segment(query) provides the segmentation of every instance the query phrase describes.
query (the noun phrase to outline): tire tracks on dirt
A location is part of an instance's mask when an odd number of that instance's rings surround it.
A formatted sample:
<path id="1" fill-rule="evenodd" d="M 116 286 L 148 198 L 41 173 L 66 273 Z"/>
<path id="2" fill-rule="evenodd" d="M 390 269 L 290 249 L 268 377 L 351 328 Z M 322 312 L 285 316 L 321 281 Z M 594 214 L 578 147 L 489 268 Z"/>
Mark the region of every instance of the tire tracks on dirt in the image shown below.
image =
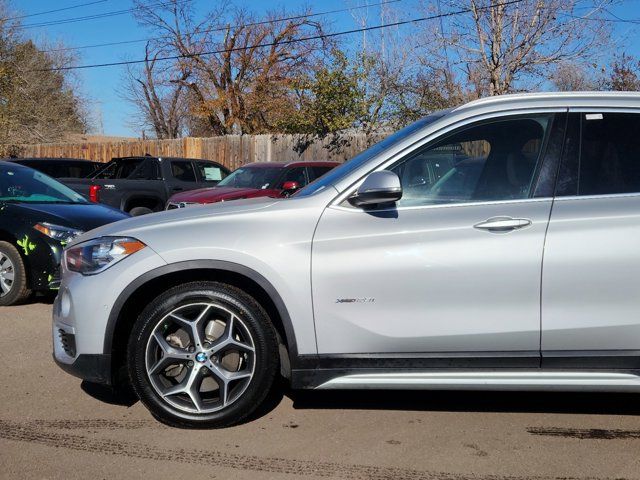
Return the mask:
<path id="1" fill-rule="evenodd" d="M 439 472 L 430 472 L 410 469 L 324 462 L 235 454 L 217 450 L 162 448 L 135 442 L 96 438 L 92 436 L 46 431 L 42 428 L 72 429 L 77 428 L 118 428 L 118 422 L 105 420 L 81 421 L 33 421 L 21 423 L 12 421 L 0 420 L 0 438 L 12 441 L 31 443 L 77 451 L 151 460 L 197 464 L 226 468 L 271 473 L 332 478 L 341 478 L 359 480 L 416 480 L 420 479 L 431 480 L 572 480 L 566 477 L 527 477 L 494 475 L 458 474 Z M 141 428 L 147 424 L 134 422 L 128 427 Z"/>
<path id="2" fill-rule="evenodd" d="M 601 429 L 582 429 L 572 428 L 550 427 L 529 427 L 526 432 L 534 435 L 580 439 L 617 440 L 640 439 L 640 430 L 623 430 Z"/>

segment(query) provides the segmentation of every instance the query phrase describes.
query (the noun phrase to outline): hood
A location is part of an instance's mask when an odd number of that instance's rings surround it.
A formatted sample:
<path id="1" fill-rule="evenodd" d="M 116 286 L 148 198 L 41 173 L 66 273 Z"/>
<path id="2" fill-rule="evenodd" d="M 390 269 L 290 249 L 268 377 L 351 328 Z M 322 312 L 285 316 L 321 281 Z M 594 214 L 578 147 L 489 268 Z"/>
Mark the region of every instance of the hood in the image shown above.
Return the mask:
<path id="1" fill-rule="evenodd" d="M 112 225 L 107 225 L 78 237 L 72 242 L 75 244 L 98 237 L 107 236 L 135 236 L 137 232 L 148 230 L 163 224 L 171 223 L 175 224 L 180 223 L 188 224 L 192 221 L 207 217 L 223 216 L 259 210 L 268 208 L 282 200 L 267 198 L 258 198 L 235 201 L 230 203 L 217 203 L 210 205 L 199 205 L 188 208 L 176 209 L 129 218 Z"/>
<path id="2" fill-rule="evenodd" d="M 104 205 L 92 203 L 80 204 L 37 204 L 19 203 L 6 205 L 21 217 L 30 218 L 35 222 L 47 222 L 79 229 L 85 231 L 89 230 L 124 219 L 129 218 L 129 215 L 119 210 Z"/>
<path id="3" fill-rule="evenodd" d="M 254 197 L 263 192 L 266 197 L 272 190 L 265 190 L 249 188 L 223 187 L 212 187 L 182 192 L 174 195 L 168 200 L 171 202 L 184 202 L 201 203 L 203 204 L 247 197 Z"/>

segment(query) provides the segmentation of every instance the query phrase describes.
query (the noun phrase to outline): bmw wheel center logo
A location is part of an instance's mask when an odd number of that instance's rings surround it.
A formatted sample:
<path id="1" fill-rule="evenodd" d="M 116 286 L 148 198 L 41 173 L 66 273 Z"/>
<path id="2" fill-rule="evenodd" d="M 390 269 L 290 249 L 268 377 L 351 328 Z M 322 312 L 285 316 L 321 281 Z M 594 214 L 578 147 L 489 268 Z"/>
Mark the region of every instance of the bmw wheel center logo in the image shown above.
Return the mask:
<path id="1" fill-rule="evenodd" d="M 203 363 L 207 360 L 207 355 L 203 352 L 199 352 L 195 357 L 198 362 Z"/>

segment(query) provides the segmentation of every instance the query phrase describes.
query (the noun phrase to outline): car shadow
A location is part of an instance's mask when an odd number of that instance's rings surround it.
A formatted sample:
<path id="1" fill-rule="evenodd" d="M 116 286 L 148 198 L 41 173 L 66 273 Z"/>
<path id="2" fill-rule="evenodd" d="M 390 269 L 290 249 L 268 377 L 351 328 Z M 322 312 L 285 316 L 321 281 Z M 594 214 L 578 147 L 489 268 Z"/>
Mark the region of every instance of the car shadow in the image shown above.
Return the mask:
<path id="1" fill-rule="evenodd" d="M 293 407 L 297 409 L 395 410 L 414 411 L 463 412 L 534 413 L 561 413 L 623 415 L 640 415 L 640 405 L 637 394 L 625 393 L 544 392 L 503 392 L 481 391 L 425 391 L 359 390 L 291 391 L 285 393 L 293 402 Z"/>
<path id="2" fill-rule="evenodd" d="M 131 387 L 124 385 L 116 389 L 112 387 L 100 384 L 89 382 L 85 380 L 81 384 L 81 389 L 88 395 L 95 399 L 108 404 L 120 406 L 130 407 L 136 404 L 139 400 Z M 239 424 L 247 423 L 267 415 L 276 408 L 282 401 L 286 388 L 284 384 L 284 380 L 278 380 L 270 390 L 264 400 L 257 409 Z"/>
<path id="3" fill-rule="evenodd" d="M 294 409 L 305 410 L 356 410 L 434 412 L 501 413 L 556 413 L 598 415 L 640 415 L 640 405 L 637 394 L 625 393 L 542 392 L 443 391 L 364 390 L 290 390 L 282 379 L 272 388 L 256 411 L 240 422 L 240 424 L 249 423 L 267 415 L 277 408 L 285 397 L 291 399 Z M 82 381 L 81 388 L 86 394 L 102 402 L 114 405 L 130 407 L 137 403 L 138 399 L 132 389 L 125 387 L 116 389 L 103 385 Z"/>
<path id="4" fill-rule="evenodd" d="M 106 385 L 92 383 L 85 380 L 81 384 L 81 389 L 90 396 L 102 402 L 114 405 L 130 407 L 138 402 L 138 398 L 130 387 L 126 386 L 116 389 Z"/>
<path id="5" fill-rule="evenodd" d="M 31 297 L 27 299 L 24 303 L 26 305 L 35 304 L 39 304 L 52 305 L 56 297 L 57 292 L 46 292 L 42 293 L 38 292 L 31 295 Z"/>

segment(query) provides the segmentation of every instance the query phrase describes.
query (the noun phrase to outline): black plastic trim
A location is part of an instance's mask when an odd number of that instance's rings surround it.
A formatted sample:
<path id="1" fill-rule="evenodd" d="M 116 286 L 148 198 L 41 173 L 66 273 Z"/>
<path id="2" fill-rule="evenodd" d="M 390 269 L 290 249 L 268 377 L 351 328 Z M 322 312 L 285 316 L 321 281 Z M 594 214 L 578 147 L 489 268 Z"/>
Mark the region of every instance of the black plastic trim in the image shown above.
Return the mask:
<path id="1" fill-rule="evenodd" d="M 640 351 L 632 350 L 623 351 L 582 351 L 544 352 L 541 358 L 539 351 L 505 352 L 447 352 L 427 354 L 417 353 L 395 353 L 324 355 L 304 355 L 299 357 L 298 365 L 292 369 L 291 386 L 295 389 L 306 389 L 315 388 L 334 378 L 352 374 L 392 373 L 428 371 L 533 371 L 547 370 L 612 371 L 620 372 L 629 371 L 638 372 L 640 368 Z"/>
<path id="2" fill-rule="evenodd" d="M 80 354 L 72 364 L 63 363 L 56 359 L 54 354 L 54 360 L 61 369 L 70 374 L 77 377 L 90 382 L 111 385 L 111 355 L 107 354 Z"/>
<path id="3" fill-rule="evenodd" d="M 587 368 L 599 370 L 618 369 L 640 369 L 640 350 L 617 350 L 613 351 L 605 350 L 600 351 L 544 351 L 542 355 L 542 367 L 548 369 L 578 369 Z"/>
<path id="4" fill-rule="evenodd" d="M 252 280 L 265 290 L 273 302 L 280 316 L 284 327 L 289 354 L 293 363 L 297 357 L 297 344 L 291 318 L 282 299 L 274 287 L 267 279 L 257 272 L 240 264 L 225 261 L 205 259 L 201 260 L 193 260 L 175 263 L 159 267 L 142 275 L 130 283 L 121 293 L 112 307 L 107 324 L 103 350 L 105 354 L 111 354 L 113 337 L 120 313 L 128 298 L 139 288 L 148 282 L 161 276 L 181 271 L 198 269 L 227 271 L 242 275 Z"/>
<path id="5" fill-rule="evenodd" d="M 370 373 L 418 371 L 431 370 L 476 370 L 480 369 L 499 370 L 511 368 L 531 370 L 540 368 L 540 353 L 536 351 L 523 351 L 519 352 L 453 352 L 423 353 L 391 353 L 357 354 L 307 355 L 299 356 L 297 364 L 292 370 L 292 388 L 313 388 L 333 378 L 354 373 Z"/>
<path id="6" fill-rule="evenodd" d="M 566 139 L 566 136 L 569 114 L 566 112 L 555 114 L 552 122 L 551 129 L 545 147 L 543 159 L 536 175 L 533 192 L 533 198 L 544 198 L 553 197 L 558 177 L 558 173 L 563 156 Z"/>

